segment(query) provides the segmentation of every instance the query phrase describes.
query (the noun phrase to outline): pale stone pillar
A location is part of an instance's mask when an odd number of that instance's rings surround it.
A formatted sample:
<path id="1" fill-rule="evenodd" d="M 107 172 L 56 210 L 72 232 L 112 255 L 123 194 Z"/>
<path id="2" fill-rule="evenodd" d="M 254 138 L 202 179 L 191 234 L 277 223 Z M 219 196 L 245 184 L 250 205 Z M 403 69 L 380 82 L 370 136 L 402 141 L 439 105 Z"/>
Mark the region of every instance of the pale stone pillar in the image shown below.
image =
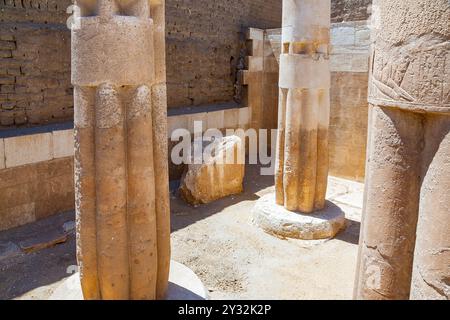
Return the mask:
<path id="1" fill-rule="evenodd" d="M 326 201 L 328 174 L 328 132 L 330 113 L 330 71 L 329 60 L 331 0 L 283 0 L 282 52 L 280 57 L 278 133 L 275 171 L 275 193 L 262 197 L 257 203 L 253 211 L 254 222 L 267 232 L 278 236 L 311 240 L 332 238 L 345 227 L 345 215 L 339 207 Z"/>
<path id="2" fill-rule="evenodd" d="M 328 135 L 330 104 L 330 79 L 329 56 L 330 30 L 330 0 L 283 0 L 283 11 L 282 52 L 280 59 L 280 74 L 279 125 L 278 146 L 276 170 L 276 202 L 291 211 L 300 211 L 304 213 L 311 213 L 315 211 L 324 209 L 328 174 Z"/>
<path id="3" fill-rule="evenodd" d="M 375 0 L 373 4 L 372 28 L 373 32 L 372 67 L 369 87 L 370 119 L 368 155 L 364 213 L 361 231 L 360 248 L 354 298 L 361 299 L 398 299 L 419 298 L 426 299 L 449 298 L 450 258 L 450 197 L 450 139 L 449 68 L 450 6 L 448 0 L 407 0 L 403 1 Z"/>
<path id="4" fill-rule="evenodd" d="M 75 143 L 77 234 L 77 250 L 83 294 L 85 299 L 150 299 L 163 298 L 167 289 L 170 258 L 170 226 L 167 159 L 167 128 L 165 80 L 164 15 L 164 1 L 130 0 L 79 0 L 74 3 L 81 7 L 80 27 L 72 30 L 72 80 L 75 98 Z"/>

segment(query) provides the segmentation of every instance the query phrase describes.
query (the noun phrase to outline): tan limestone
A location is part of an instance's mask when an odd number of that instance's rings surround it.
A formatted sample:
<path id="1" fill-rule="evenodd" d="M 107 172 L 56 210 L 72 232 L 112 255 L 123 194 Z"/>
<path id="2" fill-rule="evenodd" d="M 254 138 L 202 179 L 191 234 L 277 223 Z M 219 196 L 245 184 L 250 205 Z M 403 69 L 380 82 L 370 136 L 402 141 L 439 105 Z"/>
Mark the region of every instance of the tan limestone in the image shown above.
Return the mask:
<path id="1" fill-rule="evenodd" d="M 331 4 L 329 0 L 283 0 L 283 23 L 281 44 L 277 39 L 274 31 L 268 32 L 268 38 L 274 52 L 279 48 L 281 52 L 280 57 L 278 119 L 278 131 L 275 170 L 275 193 L 261 198 L 253 209 L 253 221 L 265 231 L 273 235 L 306 240 L 315 240 L 332 238 L 345 227 L 345 214 L 338 206 L 326 201 L 329 165 L 328 142 L 328 131 L 330 119 L 330 18 Z"/>
<path id="2" fill-rule="evenodd" d="M 450 295 L 449 285 L 450 271 L 449 265 L 450 257 L 449 208 L 450 170 L 448 161 L 450 154 L 450 112 L 448 80 L 450 76 L 449 62 L 450 4 L 445 0 L 409 0 L 398 2 L 386 0 L 375 0 L 373 5 L 372 36 L 374 40 L 369 88 L 370 120 L 365 206 L 360 239 L 360 247 L 355 292 L 355 299 L 448 299 Z"/>
<path id="3" fill-rule="evenodd" d="M 193 205 L 206 204 L 225 197 L 243 192 L 243 181 L 245 173 L 245 165 L 243 159 L 245 155 L 244 145 L 238 136 L 229 136 L 217 140 L 206 146 L 204 150 L 212 150 L 211 154 L 205 158 L 201 164 L 190 164 L 183 176 L 180 189 L 181 194 L 186 201 Z"/>
<path id="4" fill-rule="evenodd" d="M 4 169 L 5 167 L 5 160 L 4 143 L 4 139 L 0 139 L 0 169 Z"/>
<path id="5" fill-rule="evenodd" d="M 282 53 L 280 57 L 280 87 L 277 161 L 276 166 L 276 203 L 291 211 L 299 211 L 305 213 L 311 213 L 324 208 L 327 185 L 328 167 L 328 134 L 330 103 L 330 78 L 329 55 L 330 29 L 330 0 L 315 1 L 307 0 L 284 0 L 283 8 Z"/>
<path id="6" fill-rule="evenodd" d="M 43 133 L 41 134 L 29 135 L 7 138 L 4 139 L 4 144 L 5 162 L 6 168 L 10 168 L 44 161 L 48 161 L 53 159 L 52 137 L 52 133 Z"/>
<path id="7" fill-rule="evenodd" d="M 74 85 L 75 107 L 75 166 L 77 229 L 77 251 L 84 299 L 119 299 L 150 300 L 164 298 L 167 288 L 170 263 L 170 221 L 168 189 L 166 89 L 165 85 L 164 18 L 164 1 L 135 1 L 99 0 L 96 6 L 91 6 L 92 1 L 75 1 L 82 9 L 81 28 L 72 30 L 72 81 Z"/>

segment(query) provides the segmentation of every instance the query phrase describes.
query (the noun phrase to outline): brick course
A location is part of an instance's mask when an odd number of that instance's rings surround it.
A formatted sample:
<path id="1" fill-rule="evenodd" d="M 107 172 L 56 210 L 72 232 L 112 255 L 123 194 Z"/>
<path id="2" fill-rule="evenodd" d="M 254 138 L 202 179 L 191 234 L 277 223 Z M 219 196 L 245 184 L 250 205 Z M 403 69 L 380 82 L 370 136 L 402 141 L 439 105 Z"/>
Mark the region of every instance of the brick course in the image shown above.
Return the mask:
<path id="1" fill-rule="evenodd" d="M 66 10 L 72 0 L 0 0 L 0 129 L 16 126 L 29 125 L 37 125 L 72 120 L 73 115 L 72 88 L 70 82 L 70 33 L 66 26 L 67 15 Z M 282 0 L 230 0 L 222 1 L 200 0 L 166 0 L 166 11 L 168 99 L 169 108 L 205 105 L 232 101 L 236 93 L 235 87 L 237 68 L 241 60 L 245 30 L 249 27 L 267 29 L 280 27 L 281 21 Z M 369 17 L 368 8 L 372 0 L 332 0 L 332 22 L 364 20 Z"/>
<path id="2" fill-rule="evenodd" d="M 70 82 L 70 33 L 66 26 L 67 15 L 66 8 L 71 4 L 71 0 L 0 0 L 0 129 L 24 125 L 37 125 L 73 120 L 73 92 Z M 168 97 L 169 107 L 194 106 L 232 101 L 235 93 L 234 85 L 241 46 L 242 32 L 249 26 L 265 28 L 279 27 L 281 20 L 281 1 L 253 0 L 233 0 L 221 1 L 199 0 L 167 0 L 166 11 Z"/>

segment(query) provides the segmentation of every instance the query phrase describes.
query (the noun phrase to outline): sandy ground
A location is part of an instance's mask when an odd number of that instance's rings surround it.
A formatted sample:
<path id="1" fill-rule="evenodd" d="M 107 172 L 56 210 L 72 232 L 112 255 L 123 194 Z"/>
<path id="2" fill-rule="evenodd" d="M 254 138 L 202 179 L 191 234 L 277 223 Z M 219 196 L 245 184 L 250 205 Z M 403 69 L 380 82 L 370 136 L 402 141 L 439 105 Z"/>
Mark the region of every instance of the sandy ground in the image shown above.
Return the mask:
<path id="1" fill-rule="evenodd" d="M 210 299 L 351 299 L 356 265 L 363 188 L 362 184 L 330 177 L 329 198 L 346 212 L 348 228 L 334 239 L 326 241 L 308 241 L 281 239 L 268 235 L 252 224 L 251 211 L 255 201 L 261 196 L 273 190 L 273 177 L 261 177 L 257 166 L 248 166 L 244 194 L 220 200 L 212 204 L 196 207 L 187 206 L 179 197 L 176 192 L 172 193 L 172 258 L 188 266 L 200 277 L 208 291 Z M 66 213 L 31 225 L 0 233 L 0 299 L 46 299 L 61 282 L 68 277 L 76 264 L 75 253 L 75 237 L 72 231 L 67 231 L 67 241 L 54 247 L 29 254 L 23 254 L 14 249 L 23 241 L 31 237 L 40 238 L 42 233 L 57 234 L 63 232 L 63 223 L 74 220 L 73 213 Z"/>

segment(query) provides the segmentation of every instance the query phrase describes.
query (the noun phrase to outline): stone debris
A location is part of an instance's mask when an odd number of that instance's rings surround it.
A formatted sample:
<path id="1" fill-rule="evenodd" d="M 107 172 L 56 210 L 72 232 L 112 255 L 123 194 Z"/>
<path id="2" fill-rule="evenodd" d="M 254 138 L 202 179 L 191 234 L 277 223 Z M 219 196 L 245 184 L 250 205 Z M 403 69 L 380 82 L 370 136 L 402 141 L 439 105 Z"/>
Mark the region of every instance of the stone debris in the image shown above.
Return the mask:
<path id="1" fill-rule="evenodd" d="M 189 203 L 193 205 L 206 204 L 225 197 L 243 192 L 243 181 L 245 173 L 245 164 L 239 161 L 240 154 L 245 156 L 245 150 L 243 150 L 243 144 L 241 140 L 238 136 L 230 136 L 219 139 L 204 147 L 214 150 L 210 157 L 205 158 L 202 164 L 190 164 L 183 176 L 181 183 L 180 192 L 183 198 Z"/>

